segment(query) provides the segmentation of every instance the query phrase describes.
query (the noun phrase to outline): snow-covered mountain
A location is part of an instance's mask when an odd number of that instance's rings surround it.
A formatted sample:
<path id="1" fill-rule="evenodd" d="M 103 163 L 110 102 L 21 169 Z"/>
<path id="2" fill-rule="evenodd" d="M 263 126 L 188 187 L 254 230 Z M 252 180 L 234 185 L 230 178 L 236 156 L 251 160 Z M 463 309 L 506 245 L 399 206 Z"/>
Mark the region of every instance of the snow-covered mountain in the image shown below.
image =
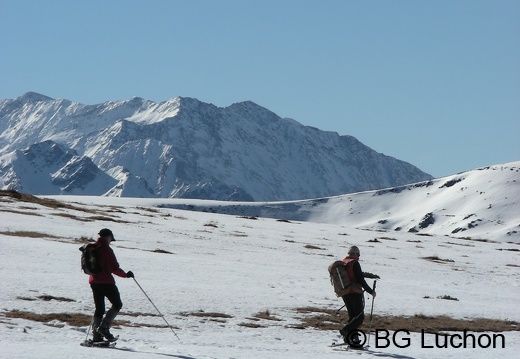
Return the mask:
<path id="1" fill-rule="evenodd" d="M 293 120 L 281 118 L 272 112 L 251 102 L 240 102 L 223 109 L 191 98 L 178 97 L 159 103 L 136 98 L 93 105 L 85 105 L 65 100 L 57 100 L 35 93 L 28 93 L 15 99 L 0 100 L 0 187 L 35 194 L 69 194 L 137 197 L 192 198 L 243 201 L 269 201 L 317 198 L 402 185 L 430 179 L 429 175 L 410 164 L 376 152 L 352 137 L 304 126 Z"/>
<path id="2" fill-rule="evenodd" d="M 407 232 L 422 235 L 439 235 L 488 241 L 495 241 L 520 243 L 520 161 L 481 168 L 446 177 L 403 186 L 384 189 L 309 200 L 247 203 L 239 202 L 180 200 L 162 202 L 161 207 L 244 216 L 265 217 L 280 219 L 342 225 L 364 229 L 392 233 Z"/>

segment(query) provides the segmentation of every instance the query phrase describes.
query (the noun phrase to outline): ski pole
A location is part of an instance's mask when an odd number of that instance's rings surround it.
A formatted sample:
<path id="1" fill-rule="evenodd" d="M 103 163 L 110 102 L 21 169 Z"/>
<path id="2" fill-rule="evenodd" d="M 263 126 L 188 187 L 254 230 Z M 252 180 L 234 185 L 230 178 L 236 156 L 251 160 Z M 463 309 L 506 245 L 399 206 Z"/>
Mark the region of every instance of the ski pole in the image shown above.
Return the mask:
<path id="1" fill-rule="evenodd" d="M 147 298 L 154 307 L 158 313 L 163 319 L 168 326 L 176 337 L 180 340 L 176 333 L 168 322 L 164 316 L 150 298 L 144 290 L 134 277 L 134 278 L 133 278 L 135 282 Z"/>
<path id="2" fill-rule="evenodd" d="M 370 339 L 370 334 L 372 327 L 372 322 L 373 312 L 374 302 L 375 298 L 373 296 L 372 301 L 370 316 L 370 320 L 368 336 L 368 340 L 367 347 L 369 347 Z M 376 285 L 376 280 L 374 280 L 373 286 L 372 290 L 375 291 Z"/>

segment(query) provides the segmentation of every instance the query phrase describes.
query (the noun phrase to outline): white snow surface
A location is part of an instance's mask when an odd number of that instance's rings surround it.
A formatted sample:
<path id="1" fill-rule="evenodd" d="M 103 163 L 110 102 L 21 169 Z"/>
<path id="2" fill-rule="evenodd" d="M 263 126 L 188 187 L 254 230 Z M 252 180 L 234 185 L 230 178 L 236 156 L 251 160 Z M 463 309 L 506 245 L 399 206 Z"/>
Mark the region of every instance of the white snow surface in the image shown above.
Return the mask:
<path id="1" fill-rule="evenodd" d="M 520 321 L 518 308 L 520 263 L 518 242 L 475 240 L 445 236 L 356 228 L 351 224 L 322 223 L 188 211 L 164 207 L 179 200 L 101 197 L 55 196 L 59 201 L 71 204 L 74 208 L 54 208 L 0 196 L 0 277 L 2 284 L 0 295 L 0 358 L 165 358 L 203 359 L 210 358 L 346 358 L 515 358 L 520 348 L 520 331 L 503 331 L 504 347 L 434 348 L 433 334 L 426 334 L 424 346 L 419 333 L 410 334 L 410 347 L 402 348 L 392 345 L 386 348 L 372 336 L 370 351 L 354 352 L 329 347 L 339 336 L 336 330 L 296 329 L 305 315 L 296 311 L 300 306 L 337 310 L 344 304 L 334 295 L 326 269 L 332 261 L 343 258 L 351 244 L 361 247 L 361 263 L 363 270 L 379 276 L 376 299 L 366 296 L 366 323 L 373 304 L 374 314 L 395 316 L 442 315 L 463 319 L 482 318 Z M 94 239 L 102 227 L 112 228 L 117 240 L 111 244 L 123 269 L 134 271 L 137 280 L 115 277 L 125 306 L 117 319 L 129 321 L 133 326 L 114 326 L 111 331 L 120 337 L 115 349 L 84 348 L 79 345 L 86 337 L 87 327 L 72 326 L 57 319 L 41 322 L 7 317 L 8 313 L 17 310 L 39 314 L 83 314 L 91 317 L 94 307 L 87 277 L 79 268 L 81 237 Z M 177 339 L 139 287 L 138 282 L 178 335 Z M 254 315 L 266 311 L 279 320 L 254 319 Z M 438 256 L 443 261 L 424 260 L 430 256 Z M 58 298 L 48 301 L 42 300 L 43 295 Z M 475 334 L 492 336 L 497 333 L 485 332 Z M 458 300 L 444 300 L 441 296 L 449 296 Z"/>

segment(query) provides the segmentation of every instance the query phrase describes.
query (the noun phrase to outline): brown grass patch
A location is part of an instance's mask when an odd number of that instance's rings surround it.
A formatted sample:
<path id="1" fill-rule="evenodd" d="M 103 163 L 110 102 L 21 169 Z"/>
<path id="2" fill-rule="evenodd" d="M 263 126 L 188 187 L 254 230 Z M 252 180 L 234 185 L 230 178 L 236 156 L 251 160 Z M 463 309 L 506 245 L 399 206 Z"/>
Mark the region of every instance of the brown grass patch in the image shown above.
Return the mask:
<path id="1" fill-rule="evenodd" d="M 36 204 L 39 205 L 54 209 L 60 209 L 73 210 L 86 213 L 97 214 L 101 213 L 101 212 L 91 209 L 86 208 L 80 205 L 74 205 L 47 198 L 41 198 L 28 194 L 22 193 L 12 190 L 0 190 L 0 198 L 10 198 L 18 201 Z M 80 221 L 108 221 L 120 223 L 132 223 L 127 221 L 116 219 L 102 215 L 95 215 L 91 217 L 83 218 L 66 213 L 58 213 L 57 215 Z M 32 208 L 33 212 L 38 209 Z M 26 215 L 31 213 L 22 213 Z"/>
<path id="2" fill-rule="evenodd" d="M 18 214 L 24 215 L 41 216 L 39 217 L 43 216 L 37 213 L 26 211 L 28 210 L 23 211 L 11 209 L 0 209 L 0 212 L 6 212 Z M 33 210 L 35 209 L 30 209 Z"/>
<path id="3" fill-rule="evenodd" d="M 226 314 L 223 313 L 209 312 L 200 311 L 198 312 L 181 313 L 182 316 L 192 316 L 196 317 L 215 318 L 224 318 L 226 319 L 233 318 L 233 316 Z"/>
<path id="4" fill-rule="evenodd" d="M 123 220 L 117 219 L 111 217 L 103 216 L 97 215 L 99 216 L 94 216 L 86 218 L 86 221 L 107 221 L 111 222 L 127 224 L 132 222 Z"/>
<path id="5" fill-rule="evenodd" d="M 380 237 L 378 238 L 382 240 L 397 241 L 397 239 L 392 237 Z"/>
<path id="6" fill-rule="evenodd" d="M 139 312 L 121 312 L 118 314 L 124 316 L 137 317 L 141 316 L 152 317 L 157 317 L 161 316 L 158 314 Z"/>
<path id="7" fill-rule="evenodd" d="M 454 262 L 454 260 L 448 259 L 444 259 L 440 258 L 437 256 L 428 256 L 426 257 L 422 257 L 422 259 L 428 260 L 437 263 L 449 263 Z"/>
<path id="8" fill-rule="evenodd" d="M 253 318 L 257 320 L 261 319 L 275 321 L 282 321 L 282 319 L 278 318 L 272 314 L 271 314 L 269 310 L 265 310 L 254 315 Z"/>
<path id="9" fill-rule="evenodd" d="M 0 232 L 0 234 L 6 235 L 9 236 L 21 237 L 32 238 L 52 238 L 56 239 L 61 237 L 59 237 L 39 232 L 33 231 L 2 231 L 4 232 Z"/>
<path id="10" fill-rule="evenodd" d="M 256 323 L 240 323 L 239 326 L 250 328 L 256 329 L 261 328 L 266 328 L 266 326 Z"/>
<path id="11" fill-rule="evenodd" d="M 66 323 L 72 326 L 89 326 L 91 322 L 92 317 L 93 316 L 79 313 L 57 313 L 39 314 L 31 312 L 26 311 L 14 310 L 10 310 L 12 311 L 2 313 L 7 318 L 22 319 L 44 323 L 48 323 L 52 321 L 58 321 Z M 127 325 L 130 323 L 127 321 L 123 321 L 118 320 L 114 321 L 114 326 Z"/>
<path id="12" fill-rule="evenodd" d="M 465 319 L 456 319 L 445 316 L 437 316 L 415 315 L 410 317 L 402 316 L 385 316 L 373 315 L 372 320 L 372 329 L 383 329 L 392 331 L 405 330 L 412 332 L 431 332 L 454 331 L 493 332 L 520 331 L 520 323 L 517 322 L 485 318 Z M 348 316 L 345 310 L 339 312 L 329 309 L 309 307 L 295 308 L 300 324 L 288 326 L 295 329 L 339 330 L 348 320 Z M 71 326 L 88 327 L 93 316 L 80 313 L 55 313 L 41 314 L 18 310 L 12 310 L 2 313 L 3 318 L 22 319 L 44 323 L 55 321 L 63 322 Z M 213 321 L 225 323 L 232 316 L 227 314 L 203 311 L 182 314 L 180 315 L 207 318 Z M 265 328 L 265 325 L 259 324 L 259 320 L 263 319 L 280 321 L 266 311 L 259 313 L 253 318 L 247 318 L 253 323 L 241 323 L 240 326 L 252 328 Z M 114 326 L 144 327 L 165 328 L 165 325 L 135 323 L 125 320 L 115 320 Z M 133 317 L 145 316 L 156 317 L 159 315 L 145 313 L 129 313 L 121 313 L 121 315 Z M 369 315 L 365 314 L 365 321 L 359 330 L 368 331 L 370 324 Z"/>
<path id="13" fill-rule="evenodd" d="M 410 317 L 400 316 L 385 316 L 373 315 L 372 320 L 372 329 L 384 329 L 393 331 L 400 330 L 407 330 L 411 332 L 420 332 L 423 330 L 427 332 L 452 331 L 458 331 L 465 330 L 478 332 L 489 331 L 493 332 L 512 331 L 520 331 L 520 323 L 512 321 L 485 318 L 465 319 L 456 319 L 445 316 L 435 316 L 415 315 Z M 339 330 L 348 320 L 348 315 L 345 310 L 339 312 L 321 308 L 305 307 L 303 308 L 296 308 L 296 312 L 302 314 L 307 314 L 301 318 L 297 318 L 302 322 L 297 328 L 312 328 L 322 330 Z M 365 314 L 365 321 L 359 330 L 368 331 L 370 322 L 369 315 Z"/>
<path id="14" fill-rule="evenodd" d="M 24 297 L 18 296 L 16 299 L 27 301 L 36 301 L 37 299 L 33 297 Z"/>
<path id="15" fill-rule="evenodd" d="M 127 224 L 132 222 L 119 219 L 119 218 L 108 217 L 103 215 L 99 215 L 87 217 L 81 217 L 73 214 L 67 213 L 54 213 L 55 216 L 59 216 L 79 221 L 84 222 L 88 222 L 103 221 L 119 223 Z"/>
<path id="16" fill-rule="evenodd" d="M 51 295 L 42 295 L 37 298 L 40 299 L 44 301 L 50 301 L 52 300 L 64 302 L 75 302 L 75 300 L 69 298 L 61 297 L 55 297 Z"/>
<path id="17" fill-rule="evenodd" d="M 154 249 L 156 250 L 152 250 L 149 252 L 164 254 L 173 254 L 173 253 L 166 250 L 158 249 Z"/>
<path id="18" fill-rule="evenodd" d="M 275 220 L 278 222 L 289 223 L 293 223 L 289 220 L 283 219 L 279 219 Z"/>
<path id="19" fill-rule="evenodd" d="M 14 190 L 0 190 L 0 197 L 6 197 L 15 199 L 19 201 L 41 205 L 46 207 L 58 209 L 58 208 L 69 209 L 73 209 L 77 210 L 86 211 L 84 209 L 76 207 L 66 203 L 51 199 L 41 198 L 28 194 L 18 192 Z"/>
<path id="20" fill-rule="evenodd" d="M 306 249 L 319 250 L 324 250 L 323 248 L 313 245 L 308 244 L 304 246 Z"/>
<path id="21" fill-rule="evenodd" d="M 18 310 L 12 310 L 1 314 L 6 318 L 17 319 L 23 319 L 47 324 L 53 321 L 57 321 L 65 323 L 71 326 L 82 327 L 88 327 L 90 324 L 93 316 L 80 313 L 57 313 L 39 314 L 31 312 Z M 166 325 L 147 324 L 141 323 L 136 323 L 125 320 L 119 320 L 115 319 L 112 326 L 117 327 L 125 326 L 130 327 L 141 327 L 162 328 L 166 328 Z M 156 316 L 158 315 L 143 313 L 123 313 L 120 315 L 135 316 Z M 179 329 L 178 327 L 172 326 L 174 328 Z"/>
<path id="22" fill-rule="evenodd" d="M 150 212 L 156 214 L 161 212 L 158 209 L 145 207 L 137 206 L 136 208 L 140 210 Z"/>

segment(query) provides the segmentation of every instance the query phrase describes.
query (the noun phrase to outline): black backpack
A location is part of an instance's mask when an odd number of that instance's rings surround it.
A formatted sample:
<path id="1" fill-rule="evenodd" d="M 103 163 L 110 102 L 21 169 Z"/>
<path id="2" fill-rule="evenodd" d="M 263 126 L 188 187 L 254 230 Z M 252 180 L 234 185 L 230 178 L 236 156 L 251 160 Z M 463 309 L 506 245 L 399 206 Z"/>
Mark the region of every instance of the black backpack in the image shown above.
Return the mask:
<path id="1" fill-rule="evenodd" d="M 82 246 L 78 249 L 82 252 L 81 257 L 81 268 L 85 274 L 93 275 L 99 273 L 101 270 L 98 259 L 97 251 L 97 247 L 94 243 L 90 243 Z"/>

